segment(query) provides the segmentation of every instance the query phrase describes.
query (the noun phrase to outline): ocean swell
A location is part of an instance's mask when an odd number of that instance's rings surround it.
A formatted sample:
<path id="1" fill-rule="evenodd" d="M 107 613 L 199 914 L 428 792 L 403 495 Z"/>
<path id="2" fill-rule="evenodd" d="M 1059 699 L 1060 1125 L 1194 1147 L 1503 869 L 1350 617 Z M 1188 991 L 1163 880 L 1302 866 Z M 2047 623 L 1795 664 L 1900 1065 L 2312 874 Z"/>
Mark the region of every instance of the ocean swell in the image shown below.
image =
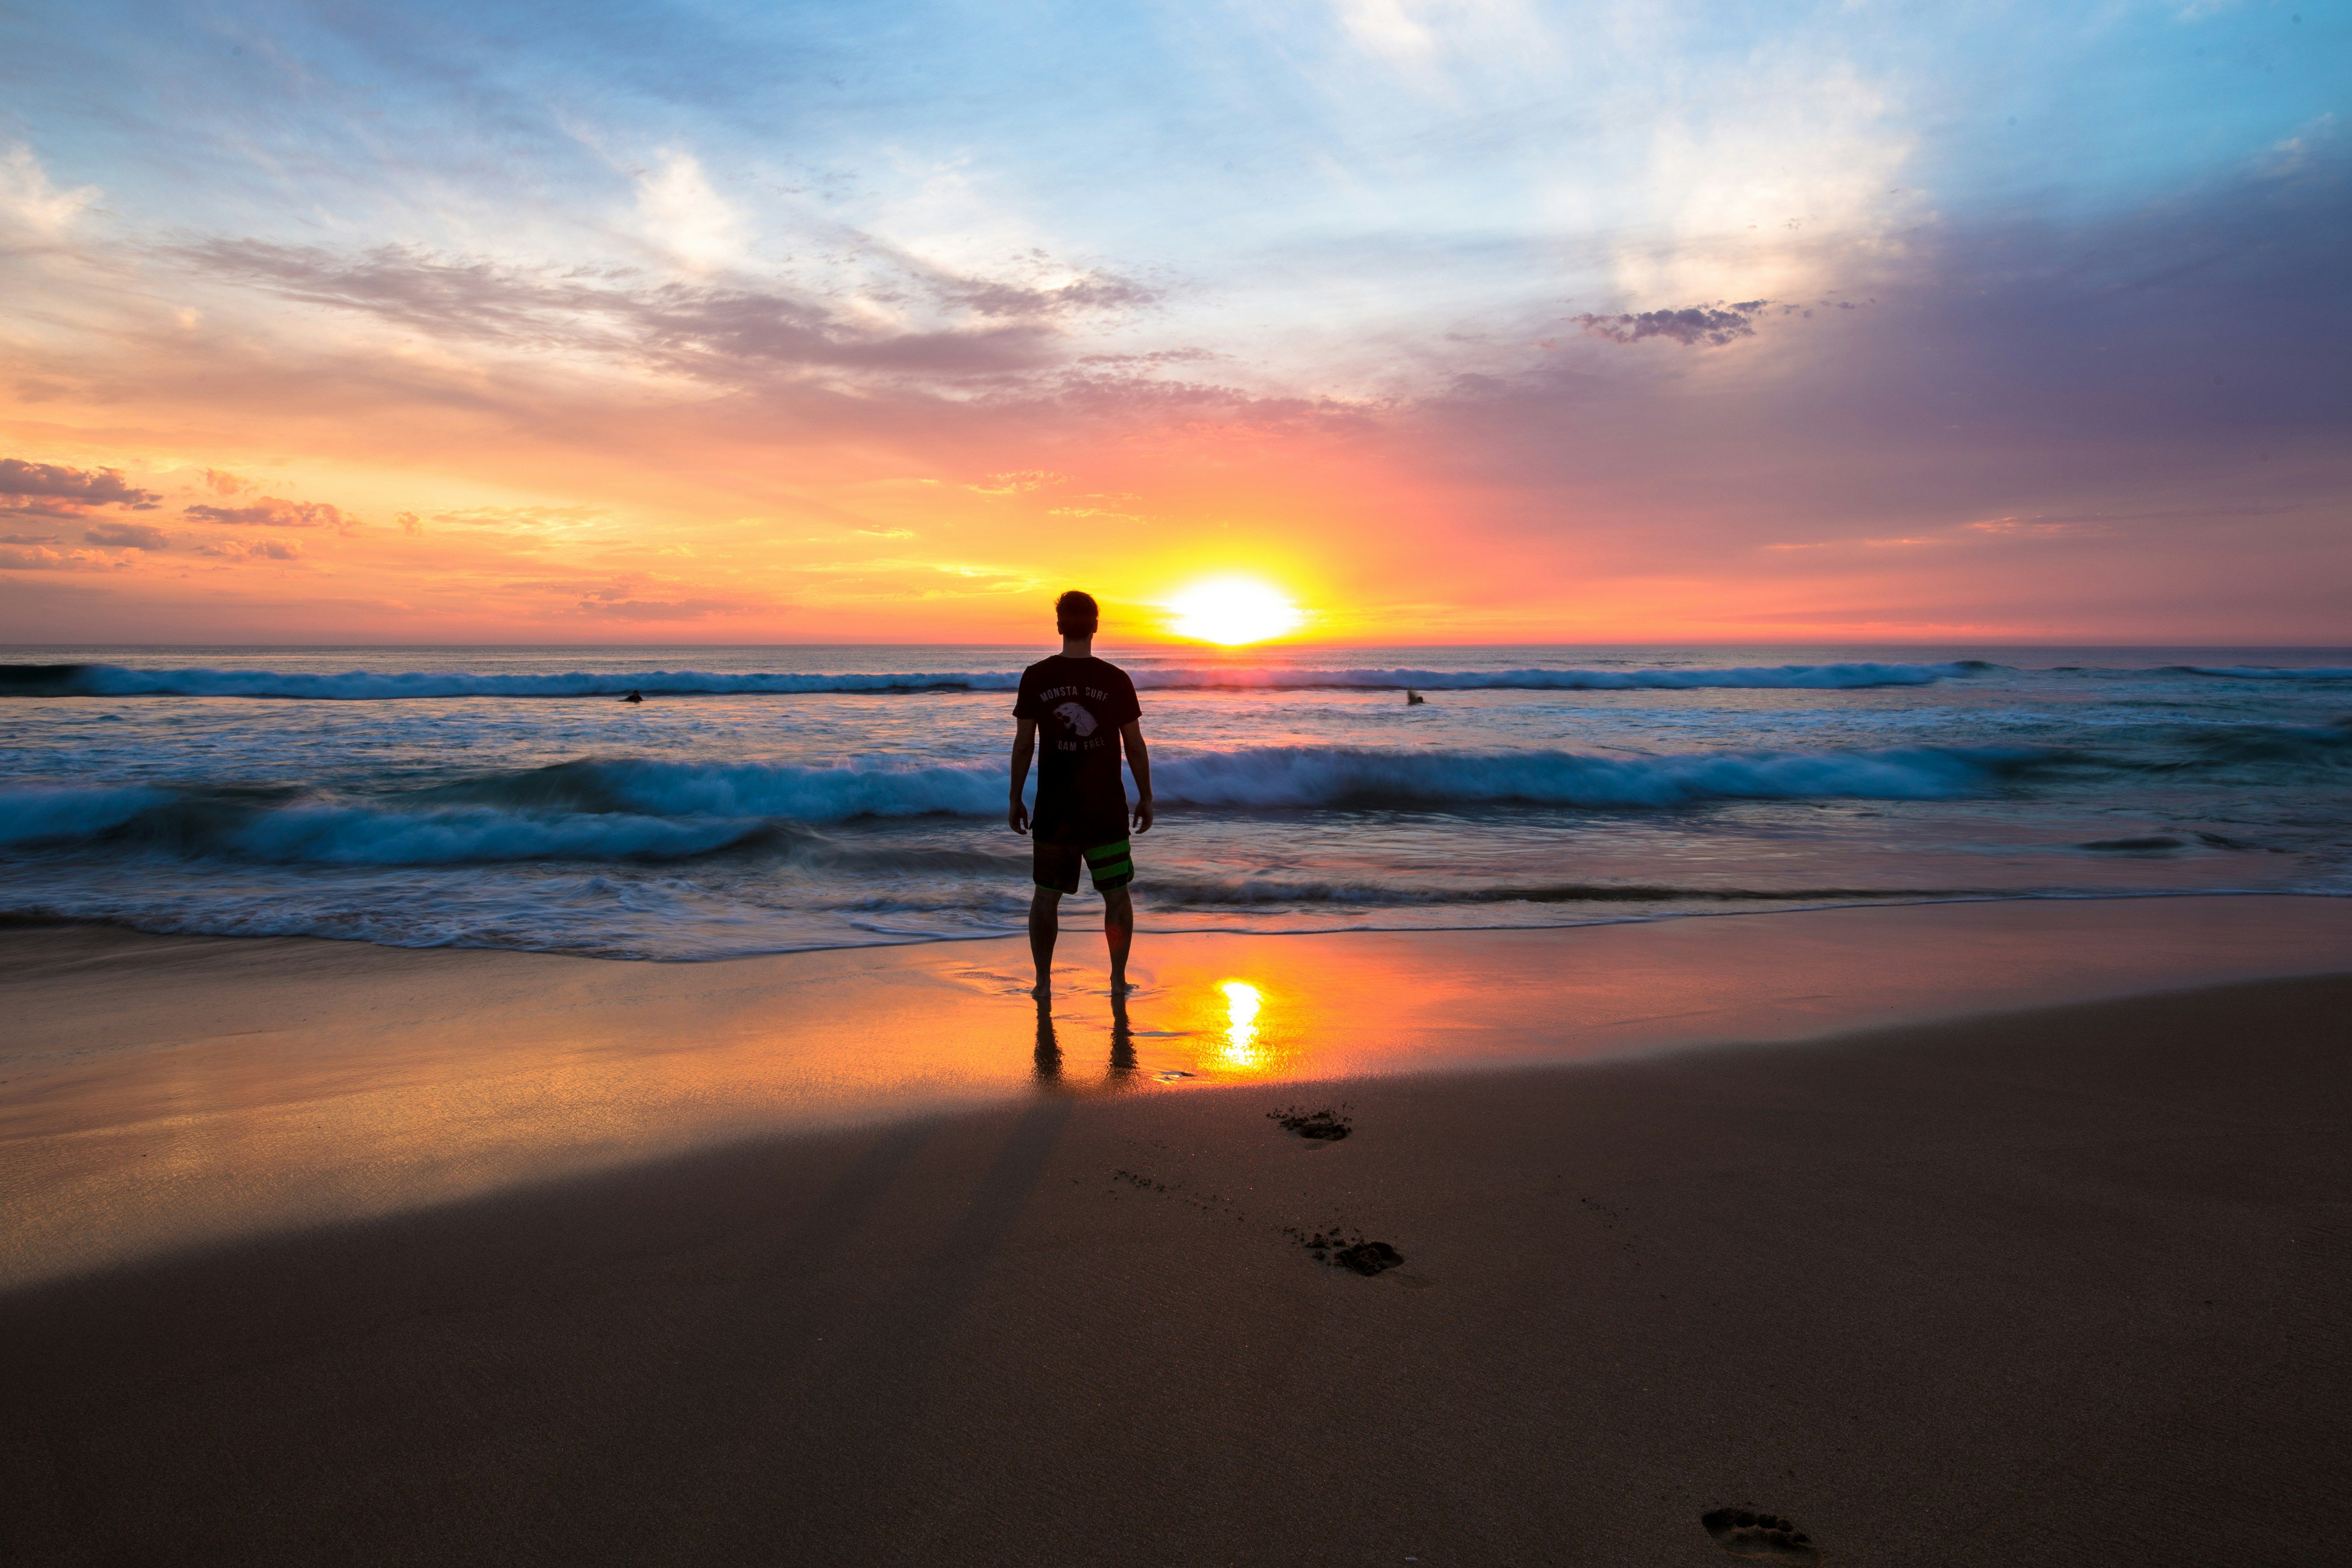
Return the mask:
<path id="1" fill-rule="evenodd" d="M 118 786 L 22 785 L 0 789 L 0 842 L 30 847 L 108 847 L 278 863 L 333 865 L 436 865 L 525 860 L 670 860 L 774 840 L 785 825 L 940 815 L 988 818 L 1003 810 L 1002 763 L 891 769 L 686 763 L 625 759 L 582 761 L 412 791 L 371 795 Z M 1154 770 L 1158 797 L 1168 807 L 1231 810 L 1360 807 L 1439 809 L 1511 804 L 1653 809 L 1737 799 L 1935 799 L 1978 794 L 2063 759 L 2063 753 L 1998 748 L 1603 757 L 1557 752 L 1496 753 L 1297 747 L 1170 756 Z"/>
<path id="2" fill-rule="evenodd" d="M 351 701 L 457 698 L 615 698 L 635 690 L 649 696 L 1010 691 L 1017 688 L 1020 671 L 955 671 L 927 673 L 722 673 L 660 670 L 488 676 L 463 672 L 377 673 L 359 670 L 332 674 L 213 668 L 145 669 L 102 664 L 76 665 L 0 665 L 0 696 L 182 696 Z M 1142 689 L 1505 689 L 1568 690 L 1743 689 L 1840 689 L 1927 685 L 1994 668 L 1979 660 L 1933 664 L 1851 663 L 1711 668 L 1586 669 L 1534 668 L 1499 671 L 1447 671 L 1409 668 L 1317 668 L 1242 665 L 1193 668 L 1139 668 L 1130 672 Z"/>
<path id="3" fill-rule="evenodd" d="M 1715 799 L 1825 798 L 1932 799 L 1975 794 L 2065 759 L 2069 752 L 2023 748 L 1916 748 L 1818 752 L 1755 752 L 1616 757 L 1556 751 L 1485 752 L 1297 746 L 1161 755 L 1153 765 L 1154 792 L 1161 805 L 1247 810 L 1379 806 L 1436 808 L 1503 803 L 1580 806 L 1672 806 Z M 665 818 L 761 818 L 812 823 L 939 815 L 988 817 L 1003 812 L 1004 775 L 1001 763 L 891 768 L 673 763 L 651 759 L 584 760 L 415 792 L 409 799 L 419 803 L 640 814 Z"/>

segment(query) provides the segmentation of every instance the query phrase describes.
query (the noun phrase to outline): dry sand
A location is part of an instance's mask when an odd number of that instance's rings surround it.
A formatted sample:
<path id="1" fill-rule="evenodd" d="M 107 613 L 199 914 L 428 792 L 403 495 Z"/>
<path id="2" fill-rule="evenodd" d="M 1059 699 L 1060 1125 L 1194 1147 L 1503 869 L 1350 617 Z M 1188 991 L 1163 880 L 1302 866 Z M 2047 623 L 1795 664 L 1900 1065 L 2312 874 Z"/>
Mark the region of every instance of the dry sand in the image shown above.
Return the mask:
<path id="1" fill-rule="evenodd" d="M 1835 1563 L 2320 1563 L 2342 1550 L 2352 1372 L 2342 1328 L 2352 1296 L 2352 977 L 2270 981 L 1784 1041 L 1814 974 L 1781 973 L 1756 1016 L 1783 1040 L 1528 1066 L 1405 1076 L 1377 1065 L 1324 1082 L 1281 1075 L 1086 1094 L 1100 1067 L 1040 1080 L 1021 1024 L 1021 1090 L 903 1118 L 747 1138 L 354 1221 L 243 1239 L 19 1289 L 0 1300 L 6 1409 L 0 1552 L 10 1562 L 1708 1564 L 1731 1561 L 1699 1520 L 1725 1506 L 1784 1515 Z M 101 1116 L 162 1092 L 119 1021 L 115 1046 L 57 1047 L 10 1142 L 53 1171 L 75 1115 L 100 1145 L 137 1152 Z M 348 1101 L 389 1105 L 437 1081 L 416 1035 L 378 1072 L 354 1047 L 308 1101 L 354 1138 Z M 1369 1277 L 1331 1266 L 1299 1240 L 1335 1233 L 1392 1246 L 1402 1264 Z M 1293 1106 L 1347 1118 L 1346 1139 L 1300 1139 L 1268 1116 Z M 446 996 L 445 954 L 401 955 L 457 1016 L 497 995 Z M 247 1115 L 284 1118 L 288 1102 L 249 1092 Z M 59 1205 L 91 1189 L 13 1182 Z M 691 1040 L 647 1041 L 682 1066 Z"/>

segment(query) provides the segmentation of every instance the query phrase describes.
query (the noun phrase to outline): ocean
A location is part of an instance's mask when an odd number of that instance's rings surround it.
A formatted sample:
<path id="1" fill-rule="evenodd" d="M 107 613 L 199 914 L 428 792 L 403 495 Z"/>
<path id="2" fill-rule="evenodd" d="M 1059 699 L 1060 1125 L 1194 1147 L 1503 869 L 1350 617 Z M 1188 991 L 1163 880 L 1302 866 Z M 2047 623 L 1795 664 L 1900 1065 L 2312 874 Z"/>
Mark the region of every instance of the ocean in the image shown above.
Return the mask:
<path id="1" fill-rule="evenodd" d="M 1142 695 L 1161 818 L 1136 846 L 1142 931 L 1303 931 L 1555 925 L 1895 902 L 2249 892 L 2352 895 L 2352 650 L 1560 647 L 1119 650 Z M 487 946 L 661 961 L 1016 933 L 1028 903 L 1028 845 L 1003 823 L 1012 688 L 1045 645 L 1024 647 L 0 648 L 0 918 L 100 920 L 155 931 L 319 936 L 406 946 Z"/>

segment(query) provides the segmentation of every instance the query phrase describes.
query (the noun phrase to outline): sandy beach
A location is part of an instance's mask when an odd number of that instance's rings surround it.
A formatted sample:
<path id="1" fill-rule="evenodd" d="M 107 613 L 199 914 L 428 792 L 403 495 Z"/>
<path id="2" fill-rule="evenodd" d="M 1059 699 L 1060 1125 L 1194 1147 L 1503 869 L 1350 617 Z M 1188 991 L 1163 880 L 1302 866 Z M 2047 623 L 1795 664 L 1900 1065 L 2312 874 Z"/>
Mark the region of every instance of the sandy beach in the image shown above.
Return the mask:
<path id="1" fill-rule="evenodd" d="M 2345 923 L 2332 900 L 2239 900 L 2076 905 L 2063 963 L 2041 906 L 1962 906 L 1536 932 L 1163 944 L 1120 1045 L 1074 987 L 1046 1057 L 1026 1001 L 1001 994 L 1002 943 L 679 966 L 38 930 L 10 932 L 10 1007 L 37 1040 L 10 1058 L 8 1370 L 7 1557 L 23 1562 L 1690 1563 L 1727 1560 L 1700 1518 L 1722 1508 L 1781 1518 L 1829 1561 L 1882 1563 L 2320 1561 L 2336 1538 L 2352 1376 L 2339 1326 L 2352 1290 Z M 1247 1062 L 1199 992 L 1238 973 L 1261 988 Z M 1270 1113 L 1330 1110 L 1347 1137 L 1298 1137 Z M 1368 1275 L 1335 1261 L 1360 1240 L 1402 1258 Z M 861 1066 L 811 1067 L 855 1037 L 872 1043 Z M 1624 1013 L 1628 988 L 1700 1005 Z M 770 1013 L 764 1047 L 727 1024 Z"/>

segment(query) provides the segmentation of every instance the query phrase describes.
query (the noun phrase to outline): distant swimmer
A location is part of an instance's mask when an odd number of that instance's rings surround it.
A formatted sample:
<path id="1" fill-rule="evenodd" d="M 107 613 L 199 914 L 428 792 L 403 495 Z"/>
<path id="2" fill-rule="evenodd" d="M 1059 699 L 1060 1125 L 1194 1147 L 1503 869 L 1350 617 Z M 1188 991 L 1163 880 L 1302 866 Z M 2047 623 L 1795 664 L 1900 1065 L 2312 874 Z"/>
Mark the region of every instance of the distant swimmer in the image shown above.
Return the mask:
<path id="1" fill-rule="evenodd" d="M 622 700 L 625 703 L 634 704 L 642 703 L 644 700 L 640 690 L 631 689 Z"/>
<path id="2" fill-rule="evenodd" d="M 1425 705 L 1425 700 L 1417 690 L 1408 688 L 1406 693 L 1406 705 Z"/>

